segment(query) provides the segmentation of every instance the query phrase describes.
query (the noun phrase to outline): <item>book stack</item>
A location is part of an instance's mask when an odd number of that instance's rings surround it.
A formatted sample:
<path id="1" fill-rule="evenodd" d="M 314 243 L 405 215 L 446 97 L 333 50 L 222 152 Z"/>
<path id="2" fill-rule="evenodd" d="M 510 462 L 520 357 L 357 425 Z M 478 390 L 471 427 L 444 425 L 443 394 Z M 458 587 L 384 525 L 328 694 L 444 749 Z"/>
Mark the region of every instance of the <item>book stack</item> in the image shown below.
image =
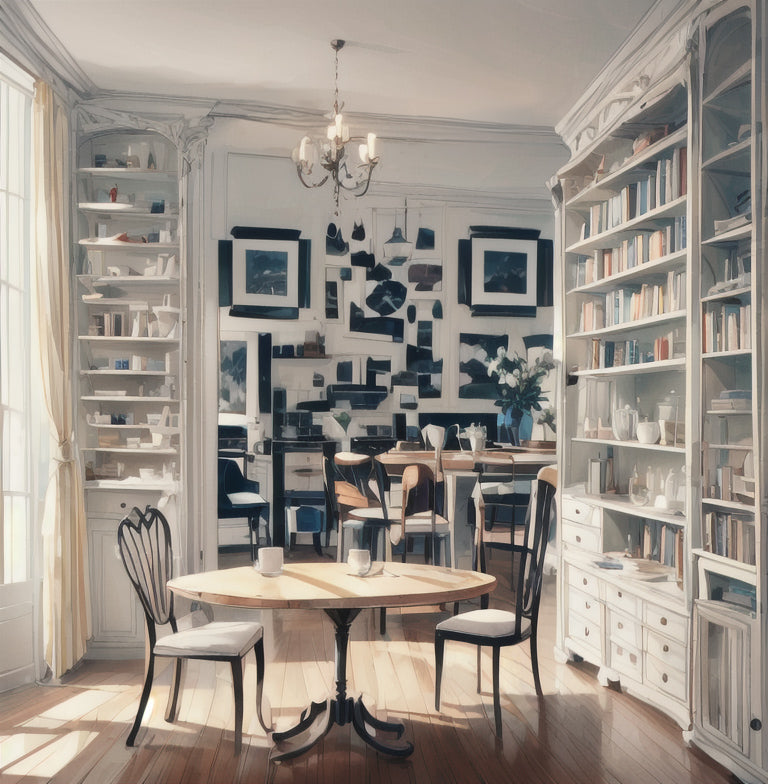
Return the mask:
<path id="1" fill-rule="evenodd" d="M 756 546 L 754 520 L 726 512 L 710 511 L 705 514 L 704 524 L 705 548 L 709 552 L 747 564 L 756 565 Z"/>
<path id="2" fill-rule="evenodd" d="M 710 406 L 712 410 L 720 410 L 724 411 L 735 410 L 747 410 L 751 409 L 752 403 L 752 392 L 748 389 L 731 389 L 722 391 L 718 397 L 711 400 Z"/>
<path id="3" fill-rule="evenodd" d="M 704 313 L 703 340 L 703 352 L 708 353 L 726 351 L 732 351 L 751 348 L 751 303 L 743 303 L 737 299 L 728 299 L 716 304 L 710 304 Z"/>

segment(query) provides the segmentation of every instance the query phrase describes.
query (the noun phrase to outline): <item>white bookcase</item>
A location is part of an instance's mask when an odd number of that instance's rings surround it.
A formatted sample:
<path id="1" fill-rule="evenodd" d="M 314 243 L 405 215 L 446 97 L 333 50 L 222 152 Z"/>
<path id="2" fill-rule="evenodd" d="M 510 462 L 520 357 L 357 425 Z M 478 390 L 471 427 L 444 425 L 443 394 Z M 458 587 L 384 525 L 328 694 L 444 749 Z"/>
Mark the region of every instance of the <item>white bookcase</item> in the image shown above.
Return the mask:
<path id="1" fill-rule="evenodd" d="M 765 393 L 763 334 L 764 190 L 763 92 L 764 4 L 729 3 L 704 16 L 699 31 L 700 138 L 697 155 L 700 187 L 700 287 L 697 293 L 703 340 L 697 369 L 700 380 L 700 437 L 702 460 L 699 537 L 693 552 L 697 578 L 694 607 L 694 740 L 748 781 L 768 781 L 764 720 L 765 700 L 765 509 L 763 460 Z"/>
<path id="2" fill-rule="evenodd" d="M 563 275 L 561 360 L 564 368 L 558 431 L 561 473 L 558 651 L 563 658 L 581 657 L 597 665 L 600 682 L 620 681 L 622 687 L 675 717 L 689 739 L 748 782 L 768 782 L 768 749 L 763 728 L 766 706 L 766 560 L 765 463 L 760 448 L 767 436 L 764 330 L 765 137 L 765 2 L 693 2 L 672 8 L 662 0 L 633 40 L 604 71 L 599 89 L 591 89 L 558 127 L 573 154 L 554 182 Z"/>
<path id="3" fill-rule="evenodd" d="M 88 655 L 105 657 L 130 655 L 143 649 L 143 625 L 140 608 L 126 579 L 116 546 L 118 521 L 134 506 L 171 502 L 165 511 L 180 541 L 174 513 L 183 479 L 184 257 L 177 146 L 158 132 L 112 128 L 81 135 L 78 141 L 75 183 L 76 221 L 75 253 L 79 372 L 79 443 L 85 475 L 94 631 Z"/>

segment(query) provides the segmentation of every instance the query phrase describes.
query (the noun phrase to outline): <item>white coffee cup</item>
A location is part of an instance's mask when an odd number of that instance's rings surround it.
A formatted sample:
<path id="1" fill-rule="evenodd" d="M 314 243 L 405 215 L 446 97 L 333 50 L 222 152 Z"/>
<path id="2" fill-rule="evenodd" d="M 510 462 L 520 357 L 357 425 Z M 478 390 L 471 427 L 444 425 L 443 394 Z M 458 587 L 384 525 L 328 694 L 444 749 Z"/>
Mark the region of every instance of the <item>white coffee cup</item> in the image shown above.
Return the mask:
<path id="1" fill-rule="evenodd" d="M 370 551 L 366 549 L 350 549 L 348 556 L 348 564 L 353 572 L 360 575 L 366 574 L 371 569 L 371 560 Z"/>
<path id="2" fill-rule="evenodd" d="M 280 547 L 263 547 L 259 549 L 258 560 L 255 566 L 263 575 L 276 575 L 281 573 L 283 564 L 283 549 Z"/>

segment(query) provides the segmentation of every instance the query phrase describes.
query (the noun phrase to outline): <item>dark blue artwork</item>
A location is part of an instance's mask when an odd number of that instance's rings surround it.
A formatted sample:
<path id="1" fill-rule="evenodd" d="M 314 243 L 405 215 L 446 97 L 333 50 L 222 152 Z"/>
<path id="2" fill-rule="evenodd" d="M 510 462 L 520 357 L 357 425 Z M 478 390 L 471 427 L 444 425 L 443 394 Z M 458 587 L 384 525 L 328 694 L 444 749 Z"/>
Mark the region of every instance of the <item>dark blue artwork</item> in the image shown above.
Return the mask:
<path id="1" fill-rule="evenodd" d="M 245 250 L 245 293 L 276 296 L 288 296 L 288 253 L 284 251 L 252 250 Z"/>
<path id="2" fill-rule="evenodd" d="M 484 271 L 484 290 L 488 293 L 526 294 L 528 290 L 527 270 L 528 264 L 526 253 L 486 250 L 483 257 Z"/>
<path id="3" fill-rule="evenodd" d="M 498 349 L 502 347 L 506 350 L 508 346 L 508 335 L 498 336 L 469 333 L 460 333 L 459 374 L 459 398 L 497 399 L 498 391 L 495 383 L 488 375 L 488 367 L 486 362 L 496 357 Z"/>
<path id="4" fill-rule="evenodd" d="M 407 294 L 407 289 L 402 283 L 392 280 L 385 280 L 378 284 L 371 292 L 366 299 L 366 303 L 369 308 L 381 316 L 388 316 L 401 308 L 405 301 Z"/>
<path id="5" fill-rule="evenodd" d="M 247 347 L 246 341 L 228 340 L 221 340 L 220 345 L 220 372 L 219 395 L 219 412 L 246 414 Z"/>

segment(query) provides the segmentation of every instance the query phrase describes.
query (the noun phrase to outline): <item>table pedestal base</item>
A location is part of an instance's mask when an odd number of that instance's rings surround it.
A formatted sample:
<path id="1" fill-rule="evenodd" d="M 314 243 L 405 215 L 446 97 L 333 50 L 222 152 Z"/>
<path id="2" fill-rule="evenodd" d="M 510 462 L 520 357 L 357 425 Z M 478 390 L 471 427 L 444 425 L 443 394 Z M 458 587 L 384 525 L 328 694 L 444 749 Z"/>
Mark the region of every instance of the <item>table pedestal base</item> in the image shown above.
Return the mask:
<path id="1" fill-rule="evenodd" d="M 408 741 L 400 741 L 405 729 L 403 723 L 382 721 L 373 716 L 365 707 L 361 698 L 354 699 L 346 695 L 346 665 L 350 626 L 360 612 L 357 608 L 345 609 L 325 609 L 326 613 L 334 623 L 335 635 L 336 697 L 323 702 L 314 702 L 302 712 L 299 723 L 289 730 L 273 733 L 274 746 L 270 752 L 269 759 L 270 763 L 295 757 L 310 749 L 326 735 L 334 724 L 343 725 L 351 723 L 358 735 L 370 746 L 380 752 L 398 757 L 407 757 L 414 751 L 413 744 Z M 389 741 L 379 735 L 387 734 L 395 736 Z"/>

